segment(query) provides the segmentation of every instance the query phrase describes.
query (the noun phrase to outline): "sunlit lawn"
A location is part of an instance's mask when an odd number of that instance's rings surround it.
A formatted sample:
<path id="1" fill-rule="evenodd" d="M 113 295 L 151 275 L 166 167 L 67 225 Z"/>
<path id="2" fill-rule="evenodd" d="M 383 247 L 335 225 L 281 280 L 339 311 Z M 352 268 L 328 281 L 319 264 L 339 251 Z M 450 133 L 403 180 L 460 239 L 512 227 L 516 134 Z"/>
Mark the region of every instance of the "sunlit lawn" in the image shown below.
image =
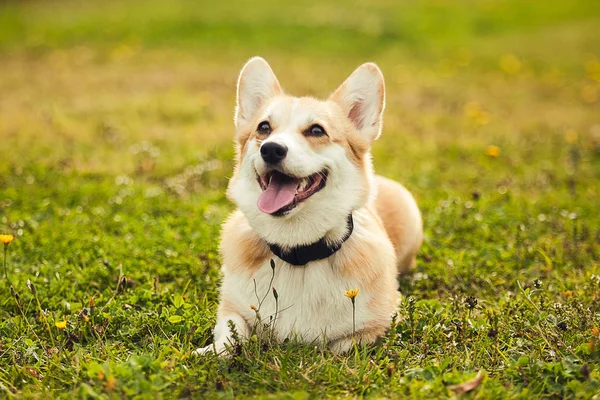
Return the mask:
<path id="1" fill-rule="evenodd" d="M 225 397 L 276 394 L 291 398 L 359 396 L 428 398 L 454 395 L 448 386 L 470 380 L 481 370 L 487 378 L 470 394 L 481 398 L 530 396 L 591 398 L 600 392 L 600 45 L 600 6 L 593 0 L 576 2 L 466 1 L 283 3 L 274 1 L 246 3 L 151 2 L 7 2 L 0 4 L 0 232 L 16 236 L 8 248 L 8 280 L 0 283 L 0 397 Z M 223 193 L 232 170 L 233 108 L 237 73 L 248 57 L 259 54 L 268 59 L 288 93 L 326 97 L 356 66 L 366 61 L 377 61 L 386 76 L 387 102 L 383 137 L 373 147 L 376 171 L 404 182 L 416 195 L 424 216 L 426 238 L 416 271 L 399 282 L 405 298 L 388 336 L 375 348 L 360 348 L 344 356 L 292 343 L 274 347 L 256 338 L 230 359 L 197 358 L 190 351 L 209 343 L 216 310 L 220 260 L 217 250 L 220 225 L 233 208 Z"/>

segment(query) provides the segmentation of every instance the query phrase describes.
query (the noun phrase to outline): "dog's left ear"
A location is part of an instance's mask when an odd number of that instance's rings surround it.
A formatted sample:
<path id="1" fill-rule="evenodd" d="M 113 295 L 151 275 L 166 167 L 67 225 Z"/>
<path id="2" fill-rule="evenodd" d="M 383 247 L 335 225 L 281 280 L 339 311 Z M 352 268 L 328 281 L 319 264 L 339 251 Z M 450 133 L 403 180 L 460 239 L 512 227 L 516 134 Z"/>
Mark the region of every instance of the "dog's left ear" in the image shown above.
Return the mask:
<path id="1" fill-rule="evenodd" d="M 268 63 L 262 57 L 254 57 L 248 61 L 242 69 L 238 78 L 237 91 L 237 103 L 234 120 L 237 128 L 245 122 L 249 122 L 262 105 L 266 103 L 270 98 L 283 93 L 280 85 L 274 73 Z"/>
<path id="2" fill-rule="evenodd" d="M 365 63 L 356 69 L 350 76 L 329 98 L 339 104 L 352 122 L 355 128 L 364 138 L 370 142 L 378 138 L 381 132 L 383 111 L 385 106 L 385 87 L 383 75 L 377 65 L 373 63 Z"/>

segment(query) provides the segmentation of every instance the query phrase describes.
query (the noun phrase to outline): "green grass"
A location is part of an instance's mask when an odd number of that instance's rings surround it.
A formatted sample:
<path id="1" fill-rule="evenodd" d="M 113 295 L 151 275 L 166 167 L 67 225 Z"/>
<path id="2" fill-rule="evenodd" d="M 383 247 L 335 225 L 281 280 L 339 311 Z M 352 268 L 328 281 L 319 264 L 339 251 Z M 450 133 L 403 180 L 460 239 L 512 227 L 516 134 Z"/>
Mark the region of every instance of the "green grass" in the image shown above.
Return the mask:
<path id="1" fill-rule="evenodd" d="M 0 3 L 0 231 L 17 236 L 8 248 L 8 275 L 16 294 L 4 279 L 0 284 L 0 398 L 103 397 L 347 397 L 452 397 L 450 386 L 470 379 L 483 369 L 487 378 L 467 396 L 482 398 L 591 398 L 600 394 L 600 144 L 600 5 L 592 0 L 574 2 L 462 1 L 285 3 L 270 1 L 206 6 L 193 1 L 151 2 L 32 1 Z M 232 170 L 232 120 L 236 75 L 247 58 L 256 54 L 266 56 L 289 93 L 326 96 L 360 63 L 371 60 L 383 67 L 388 93 L 383 137 L 373 147 L 376 171 L 401 181 L 415 193 L 424 216 L 426 238 L 414 273 L 401 279 L 400 287 L 405 296 L 389 333 L 377 347 L 357 349 L 343 356 L 292 342 L 275 346 L 258 338 L 237 349 L 233 358 L 193 357 L 190 351 L 210 343 L 217 303 L 220 259 L 217 251 L 220 225 L 233 208 L 223 194 Z M 501 148 L 499 158 L 486 155 L 490 144 Z M 67 320 L 64 331 L 54 323 Z"/>

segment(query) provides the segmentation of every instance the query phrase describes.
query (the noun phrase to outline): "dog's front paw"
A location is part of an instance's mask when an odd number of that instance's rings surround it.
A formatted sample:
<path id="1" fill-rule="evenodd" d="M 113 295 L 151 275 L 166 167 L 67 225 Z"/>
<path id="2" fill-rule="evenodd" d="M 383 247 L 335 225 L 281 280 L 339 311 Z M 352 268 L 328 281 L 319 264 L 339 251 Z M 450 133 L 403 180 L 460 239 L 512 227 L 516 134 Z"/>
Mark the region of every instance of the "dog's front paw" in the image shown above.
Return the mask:
<path id="1" fill-rule="evenodd" d="M 204 347 L 200 348 L 199 348 L 194 351 L 193 352 L 194 355 L 196 355 L 200 356 L 212 353 L 215 354 L 219 354 L 215 352 L 215 346 L 212 344 L 210 344 Z"/>
<path id="2" fill-rule="evenodd" d="M 193 353 L 194 355 L 201 356 L 209 354 L 215 354 L 219 356 L 227 356 L 228 353 L 227 348 L 224 343 L 220 343 L 216 342 L 218 343 L 212 343 L 204 347 L 196 349 Z"/>

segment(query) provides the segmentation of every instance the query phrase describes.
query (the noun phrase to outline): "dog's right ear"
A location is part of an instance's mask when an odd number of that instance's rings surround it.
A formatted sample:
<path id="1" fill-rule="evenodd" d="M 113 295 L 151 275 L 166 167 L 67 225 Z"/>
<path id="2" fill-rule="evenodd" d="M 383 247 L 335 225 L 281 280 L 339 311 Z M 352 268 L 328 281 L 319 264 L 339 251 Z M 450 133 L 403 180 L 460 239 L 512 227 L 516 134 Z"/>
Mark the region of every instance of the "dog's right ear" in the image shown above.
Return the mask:
<path id="1" fill-rule="evenodd" d="M 248 61 L 242 69 L 238 78 L 237 91 L 237 103 L 234 120 L 236 127 L 240 127 L 241 125 L 250 121 L 259 108 L 271 98 L 275 96 L 283 93 L 280 85 L 276 77 L 268 63 L 262 57 L 254 57 Z"/>

